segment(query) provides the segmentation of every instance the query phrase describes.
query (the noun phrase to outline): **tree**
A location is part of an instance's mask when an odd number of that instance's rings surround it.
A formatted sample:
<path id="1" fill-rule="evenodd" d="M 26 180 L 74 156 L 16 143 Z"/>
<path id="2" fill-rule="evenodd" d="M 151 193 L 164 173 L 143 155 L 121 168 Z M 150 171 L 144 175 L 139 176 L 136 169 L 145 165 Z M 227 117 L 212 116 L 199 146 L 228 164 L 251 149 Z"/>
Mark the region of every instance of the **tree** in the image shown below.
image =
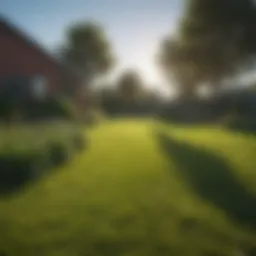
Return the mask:
<path id="1" fill-rule="evenodd" d="M 110 70 L 114 62 L 114 58 L 111 49 L 110 44 L 104 31 L 102 27 L 95 23 L 85 22 L 81 22 L 83 23 L 78 23 L 68 28 L 64 45 L 61 52 L 62 57 L 64 61 L 80 73 L 87 84 L 92 82 L 97 76 L 105 74 Z"/>
<path id="2" fill-rule="evenodd" d="M 100 92 L 101 103 L 101 107 L 104 112 L 111 115 L 112 114 L 118 113 L 119 107 L 120 107 L 120 103 L 116 90 L 116 88 L 113 88 L 109 86 L 103 86 Z"/>
<path id="3" fill-rule="evenodd" d="M 256 8 L 253 0 L 187 0 L 187 4 L 182 21 L 181 21 L 178 34 L 174 39 L 167 38 L 161 48 L 161 64 L 167 72 L 173 71 L 175 77 L 181 85 L 182 89 L 187 90 L 190 92 L 200 83 L 210 82 L 212 86 L 218 88 L 222 79 L 235 73 L 242 66 L 250 60 L 255 57 L 256 49 L 256 37 L 255 33 L 256 25 Z M 190 83 L 189 87 L 186 82 Z"/>
<path id="4" fill-rule="evenodd" d="M 178 40 L 174 39 L 166 38 L 163 42 L 161 46 L 160 59 L 160 63 L 163 70 L 165 76 L 171 81 L 172 83 L 174 79 L 177 85 L 178 83 L 178 91 L 182 96 L 189 95 L 193 94 L 196 82 L 199 82 L 199 69 L 195 67 L 192 63 L 187 60 L 190 54 L 189 51 L 184 48 L 182 44 Z"/>
<path id="5" fill-rule="evenodd" d="M 132 104 L 139 103 L 144 94 L 143 91 L 143 83 L 142 79 L 138 73 L 136 71 L 132 70 L 128 70 L 121 74 L 117 83 L 118 96 L 121 102 L 125 103 L 126 104 Z"/>

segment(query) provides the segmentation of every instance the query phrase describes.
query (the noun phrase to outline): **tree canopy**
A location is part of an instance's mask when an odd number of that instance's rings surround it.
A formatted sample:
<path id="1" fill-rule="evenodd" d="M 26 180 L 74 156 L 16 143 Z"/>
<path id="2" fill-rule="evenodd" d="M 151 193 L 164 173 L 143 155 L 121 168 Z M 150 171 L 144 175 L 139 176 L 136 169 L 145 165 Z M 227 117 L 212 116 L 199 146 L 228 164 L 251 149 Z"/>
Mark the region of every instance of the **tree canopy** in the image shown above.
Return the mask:
<path id="1" fill-rule="evenodd" d="M 166 73 L 172 72 L 175 78 L 180 85 L 182 89 L 191 91 L 198 83 L 205 82 L 210 82 L 213 86 L 218 86 L 221 80 L 235 72 L 248 61 L 255 57 L 256 49 L 256 8 L 253 0 L 187 0 L 186 8 L 180 23 L 177 35 L 165 39 L 161 47 L 161 64 Z"/>
<path id="2" fill-rule="evenodd" d="M 143 95 L 143 82 L 141 76 L 136 71 L 132 70 L 128 70 L 124 72 L 120 76 L 117 83 L 117 87 L 119 98 L 123 100 L 121 101 L 124 102 L 134 103 L 139 101 Z"/>
<path id="3" fill-rule="evenodd" d="M 91 82 L 91 80 L 99 75 L 106 74 L 110 70 L 114 63 L 114 58 L 109 41 L 105 33 L 103 28 L 99 25 L 95 23 L 87 22 L 83 22 L 79 23 L 76 23 L 68 28 L 65 41 L 64 46 L 62 50 L 62 56 L 65 62 L 74 68 L 79 71 L 87 82 Z"/>

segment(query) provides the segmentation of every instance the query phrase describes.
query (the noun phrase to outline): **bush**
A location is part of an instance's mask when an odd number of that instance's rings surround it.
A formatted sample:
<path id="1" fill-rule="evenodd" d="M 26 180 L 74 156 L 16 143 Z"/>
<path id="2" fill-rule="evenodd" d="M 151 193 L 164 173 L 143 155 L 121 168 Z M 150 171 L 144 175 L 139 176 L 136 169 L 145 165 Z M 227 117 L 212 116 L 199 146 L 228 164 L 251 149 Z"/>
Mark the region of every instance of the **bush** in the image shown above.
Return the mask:
<path id="1" fill-rule="evenodd" d="M 75 110 L 73 104 L 65 99 L 58 97 L 50 97 L 42 100 L 38 100 L 32 99 L 24 101 L 16 101 L 2 95 L 0 95 L 0 119 L 7 121 L 11 121 L 15 116 L 18 112 L 22 119 L 29 121 L 45 120 L 50 119 L 60 119 L 71 120 L 75 119 Z"/>
<path id="2" fill-rule="evenodd" d="M 23 154 L 17 155 L 14 152 L 13 154 L 3 155 L 0 158 L 0 192 L 9 192 L 17 189 L 31 181 L 36 179 L 40 177 L 45 171 L 48 166 L 48 162 L 45 158 L 43 154 L 37 154 L 37 153 L 22 155 Z"/>
<path id="3" fill-rule="evenodd" d="M 86 145 L 85 139 L 84 136 L 80 135 L 81 134 L 76 134 L 73 138 L 73 145 L 75 149 L 79 151 L 84 149 Z"/>
<path id="4" fill-rule="evenodd" d="M 227 125 L 228 128 L 232 130 L 244 133 L 255 133 L 256 135 L 256 121 L 255 119 L 239 118 L 237 119 L 231 120 Z"/>
<path id="5" fill-rule="evenodd" d="M 31 120 L 52 119 L 62 119 L 71 120 L 75 118 L 75 112 L 73 107 L 72 104 L 62 99 L 54 97 L 40 101 L 32 100 L 31 100 L 25 104 L 23 110 L 25 118 L 26 119 Z"/>
<path id="6" fill-rule="evenodd" d="M 84 118 L 84 121 L 86 125 L 92 127 L 96 125 L 97 125 L 98 121 L 96 115 L 93 113 L 90 112 L 86 113 L 86 114 Z"/>
<path id="7" fill-rule="evenodd" d="M 51 165 L 54 167 L 64 164 L 69 158 L 70 156 L 68 151 L 66 147 L 65 146 L 58 143 L 52 143 L 48 148 L 48 152 L 50 160 Z"/>
<path id="8" fill-rule="evenodd" d="M 32 159 L 31 157 L 30 166 L 30 177 L 31 179 L 35 179 L 39 178 L 46 172 L 51 168 L 51 161 L 49 153 L 42 150 L 40 153 L 40 154 L 35 155 Z"/>
<path id="9" fill-rule="evenodd" d="M 11 101 L 9 99 L 2 96 L 0 96 L 0 119 L 7 121 L 11 120 L 16 110 L 19 110 L 18 105 Z"/>

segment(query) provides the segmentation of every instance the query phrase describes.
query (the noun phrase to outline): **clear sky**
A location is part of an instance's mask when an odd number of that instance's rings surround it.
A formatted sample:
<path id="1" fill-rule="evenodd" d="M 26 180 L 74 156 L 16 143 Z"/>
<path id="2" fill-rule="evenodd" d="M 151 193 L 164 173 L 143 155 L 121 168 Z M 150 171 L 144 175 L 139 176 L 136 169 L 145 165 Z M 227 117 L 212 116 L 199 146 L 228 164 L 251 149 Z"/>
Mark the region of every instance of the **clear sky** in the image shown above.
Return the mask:
<path id="1" fill-rule="evenodd" d="M 163 83 L 162 78 L 159 73 L 155 62 L 155 58 L 160 41 L 164 36 L 174 31 L 179 17 L 182 10 L 182 4 L 183 0 L 0 0 L 0 12 L 19 26 L 50 50 L 54 49 L 62 42 L 66 26 L 73 22 L 90 19 L 96 20 L 103 24 L 112 43 L 114 51 L 118 59 L 118 67 L 115 72 L 117 75 L 120 69 L 134 67 L 139 70 L 147 82 L 151 84 L 159 84 Z"/>

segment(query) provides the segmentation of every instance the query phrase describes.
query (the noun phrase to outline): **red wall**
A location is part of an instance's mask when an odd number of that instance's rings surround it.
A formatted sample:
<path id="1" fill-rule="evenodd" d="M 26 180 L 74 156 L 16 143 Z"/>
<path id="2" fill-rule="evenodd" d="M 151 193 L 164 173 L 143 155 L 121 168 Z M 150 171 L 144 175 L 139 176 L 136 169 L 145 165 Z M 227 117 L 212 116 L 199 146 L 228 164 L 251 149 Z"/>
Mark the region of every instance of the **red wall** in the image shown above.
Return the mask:
<path id="1" fill-rule="evenodd" d="M 46 77 L 49 91 L 54 92 L 58 91 L 61 87 L 61 73 L 64 71 L 60 68 L 62 67 L 56 63 L 49 57 L 42 52 L 35 46 L 22 39 L 19 35 L 17 35 L 0 23 L 0 82 L 2 77 L 19 75 L 24 76 L 32 76 L 41 75 Z"/>

